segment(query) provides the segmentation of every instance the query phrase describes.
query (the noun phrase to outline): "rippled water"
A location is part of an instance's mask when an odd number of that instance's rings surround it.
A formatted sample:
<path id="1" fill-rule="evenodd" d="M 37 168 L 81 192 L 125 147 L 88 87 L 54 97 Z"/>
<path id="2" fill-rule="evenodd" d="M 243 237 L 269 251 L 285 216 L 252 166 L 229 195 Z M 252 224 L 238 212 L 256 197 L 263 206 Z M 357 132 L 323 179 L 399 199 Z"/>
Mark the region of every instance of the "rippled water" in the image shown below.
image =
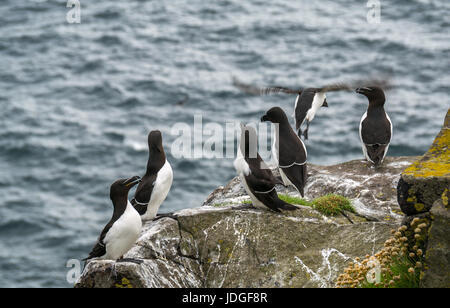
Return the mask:
<path id="1" fill-rule="evenodd" d="M 389 155 L 418 155 L 426 151 L 440 127 L 449 103 L 450 38 L 448 13 L 450 2 L 445 0 L 427 1 L 412 0 L 382 1 L 381 23 L 377 25 L 366 23 L 366 1 L 295 1 L 287 0 L 257 1 L 219 0 L 206 2 L 197 0 L 145 1 L 81 1 L 81 24 L 67 24 L 66 19 L 66 0 L 2 0 L 0 6 L 0 248 L 0 286 L 66 287 L 66 260 L 86 256 L 112 212 L 108 186 L 118 178 L 143 173 L 147 159 L 146 136 L 149 130 L 161 129 L 167 149 L 177 136 L 171 135 L 171 127 L 178 122 L 192 124 L 194 114 L 202 114 L 204 123 L 232 121 L 256 122 L 267 109 L 275 105 L 282 106 L 290 115 L 295 98 L 283 95 L 263 97 L 245 95 L 231 85 L 232 76 L 256 85 L 319 86 L 331 82 L 390 75 L 396 87 L 387 93 L 387 109 L 394 124 L 394 137 Z M 358 130 L 359 120 L 367 105 L 365 99 L 350 93 L 333 93 L 328 96 L 329 107 L 316 118 L 310 130 L 309 159 L 312 163 L 327 164 L 361 158 Z M 211 190 L 233 178 L 232 159 L 214 160 L 176 159 L 167 151 L 175 173 L 173 188 L 161 211 L 165 212 L 200 205 Z M 176 105 L 188 95 L 189 99 L 183 106 Z"/>

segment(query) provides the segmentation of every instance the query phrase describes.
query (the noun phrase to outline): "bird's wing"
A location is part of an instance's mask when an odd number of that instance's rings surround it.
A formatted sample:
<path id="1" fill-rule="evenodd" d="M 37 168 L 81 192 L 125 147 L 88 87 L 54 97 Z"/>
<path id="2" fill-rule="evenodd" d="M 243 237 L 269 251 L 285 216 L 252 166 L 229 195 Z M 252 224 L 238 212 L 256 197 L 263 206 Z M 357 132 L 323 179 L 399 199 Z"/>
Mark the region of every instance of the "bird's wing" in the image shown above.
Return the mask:
<path id="1" fill-rule="evenodd" d="M 330 84 L 318 89 L 318 92 L 329 92 L 346 91 L 350 91 L 354 90 L 354 89 L 351 84 L 343 83 L 332 83 L 334 84 Z"/>
<path id="2" fill-rule="evenodd" d="M 385 90 L 388 90 L 394 88 L 394 85 L 390 76 L 386 76 L 385 78 L 380 78 L 362 79 L 356 80 L 350 83 L 350 84 L 353 90 L 354 89 L 362 87 L 379 87 Z"/>
<path id="3" fill-rule="evenodd" d="M 306 183 L 307 177 L 307 166 L 306 164 L 298 165 L 295 164 L 287 168 L 280 167 L 284 174 L 287 176 L 291 183 L 295 186 L 303 198 L 304 194 L 304 187 Z"/>
<path id="4" fill-rule="evenodd" d="M 285 136 L 285 140 L 280 137 L 279 146 L 279 167 L 288 167 L 294 164 L 299 165 L 305 164 L 307 159 L 307 155 L 306 148 L 303 142 L 293 130 L 289 131 L 290 136 Z"/>
<path id="5" fill-rule="evenodd" d="M 297 90 L 284 87 L 276 86 L 274 87 L 265 87 L 260 89 L 260 94 L 263 95 L 277 94 L 281 93 L 290 94 L 294 94 L 298 95 L 302 93 L 302 89 L 299 89 Z"/>
<path id="6" fill-rule="evenodd" d="M 234 86 L 243 92 L 252 95 L 260 95 L 261 93 L 261 88 L 248 84 L 244 83 L 237 79 L 234 76 L 232 82 Z"/>
<path id="7" fill-rule="evenodd" d="M 95 245 L 87 258 L 83 259 L 83 261 L 104 256 L 106 253 L 106 243 L 104 242 L 106 235 L 111 228 L 114 223 L 115 222 L 111 219 L 108 223 L 104 228 L 98 239 L 96 244 Z"/>
<path id="8" fill-rule="evenodd" d="M 385 78 L 381 78 L 377 79 L 376 78 L 370 79 L 362 79 L 356 80 L 349 82 L 344 82 L 332 83 L 316 89 L 319 92 L 327 92 L 348 91 L 352 91 L 357 88 L 364 87 L 371 87 L 376 86 L 386 90 L 394 87 L 389 76 Z"/>
<path id="9" fill-rule="evenodd" d="M 295 104 L 295 108 L 294 112 L 295 116 L 295 120 L 296 130 L 298 131 L 303 123 L 306 117 L 308 110 L 311 108 L 312 104 L 315 94 L 315 92 L 309 89 L 307 90 L 302 92 L 298 97 Z"/>
<path id="10" fill-rule="evenodd" d="M 270 169 L 260 157 L 258 153 L 258 159 L 252 159 L 248 164 L 251 170 L 250 175 L 246 176 L 247 182 L 251 188 L 255 191 L 263 193 L 268 192 L 274 189 L 275 187 L 276 180 L 272 173 Z"/>
<path id="11" fill-rule="evenodd" d="M 131 202 L 140 215 L 144 215 L 147 210 L 147 206 L 150 201 L 156 180 L 157 174 L 149 176 L 144 176 L 141 182 L 136 190 L 134 198 Z"/>

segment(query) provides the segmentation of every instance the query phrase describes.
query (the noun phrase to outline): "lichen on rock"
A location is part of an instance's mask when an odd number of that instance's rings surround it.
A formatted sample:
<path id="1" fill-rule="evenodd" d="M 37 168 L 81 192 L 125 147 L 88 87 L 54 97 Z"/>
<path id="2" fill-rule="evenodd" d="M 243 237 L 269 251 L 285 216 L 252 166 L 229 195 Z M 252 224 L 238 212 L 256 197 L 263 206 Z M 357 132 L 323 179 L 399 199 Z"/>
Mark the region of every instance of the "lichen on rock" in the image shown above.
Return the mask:
<path id="1" fill-rule="evenodd" d="M 402 173 L 401 178 L 398 184 L 398 201 L 403 212 L 407 215 L 412 215 L 429 211 L 436 200 L 440 198 L 444 191 L 450 189 L 450 108 L 446 116 L 443 127 L 426 154 L 410 166 Z"/>

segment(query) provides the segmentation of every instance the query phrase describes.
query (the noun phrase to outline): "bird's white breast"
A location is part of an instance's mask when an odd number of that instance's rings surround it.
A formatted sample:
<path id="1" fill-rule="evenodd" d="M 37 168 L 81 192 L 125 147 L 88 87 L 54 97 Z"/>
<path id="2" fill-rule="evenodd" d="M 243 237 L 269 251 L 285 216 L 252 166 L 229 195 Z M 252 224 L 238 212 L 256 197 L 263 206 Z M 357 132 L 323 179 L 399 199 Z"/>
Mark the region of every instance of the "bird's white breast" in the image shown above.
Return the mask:
<path id="1" fill-rule="evenodd" d="M 360 122 L 359 131 L 360 138 L 362 147 L 363 154 L 367 161 L 373 163 L 373 162 L 370 158 L 367 152 L 367 149 L 362 137 L 362 125 L 363 121 L 367 118 L 367 110 L 362 117 Z"/>
<path id="2" fill-rule="evenodd" d="M 273 137 L 272 154 L 272 158 L 276 164 L 277 166 L 279 162 L 279 128 L 277 124 L 276 126 Z"/>
<path id="3" fill-rule="evenodd" d="M 322 106 L 326 98 L 326 94 L 321 92 L 317 92 L 314 97 L 311 108 L 308 111 L 306 117 L 306 119 L 310 122 L 314 119 L 315 115 L 317 112 Z"/>
<path id="4" fill-rule="evenodd" d="M 142 216 L 142 220 L 150 220 L 155 218 L 159 209 L 160 205 L 164 202 L 171 188 L 173 181 L 173 172 L 170 164 L 167 160 L 163 166 L 159 171 L 156 178 L 149 203 L 148 204 L 146 213 Z"/>
<path id="5" fill-rule="evenodd" d="M 237 153 L 237 157 L 234 162 L 234 166 L 236 170 L 239 175 L 243 174 L 243 175 L 247 176 L 249 175 L 251 171 L 249 166 L 244 157 L 241 151 L 240 147 L 239 146 Z"/>
<path id="6" fill-rule="evenodd" d="M 142 227 L 141 219 L 139 214 L 129 202 L 128 203 L 125 212 L 120 217 L 112 226 L 105 236 L 104 242 L 106 246 L 106 255 L 102 258 L 110 260 L 116 260 L 122 256 L 131 249 L 139 237 Z"/>
<path id="7" fill-rule="evenodd" d="M 293 116 L 295 120 L 296 117 L 296 110 L 298 105 L 299 97 L 300 99 L 300 94 L 299 94 L 296 99 L 294 108 L 294 112 L 292 116 Z"/>
<path id="8" fill-rule="evenodd" d="M 245 190 L 249 196 L 252 202 L 253 206 L 254 206 L 261 209 L 267 209 L 267 208 L 262 202 L 258 200 L 249 187 L 246 180 L 244 175 L 242 174 L 240 174 L 241 183 L 243 184 Z"/>

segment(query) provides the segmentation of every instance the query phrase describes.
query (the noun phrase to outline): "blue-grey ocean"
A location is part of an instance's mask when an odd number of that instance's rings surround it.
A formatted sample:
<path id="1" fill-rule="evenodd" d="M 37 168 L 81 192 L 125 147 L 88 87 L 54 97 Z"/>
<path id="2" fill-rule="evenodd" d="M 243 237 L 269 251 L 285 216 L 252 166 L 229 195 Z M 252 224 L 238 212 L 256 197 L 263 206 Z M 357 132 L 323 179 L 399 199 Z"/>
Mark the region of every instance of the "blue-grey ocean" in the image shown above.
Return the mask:
<path id="1" fill-rule="evenodd" d="M 159 211 L 164 212 L 199 206 L 212 190 L 234 177 L 233 159 L 187 159 L 174 157 L 170 147 L 178 136 L 171 133 L 175 123 L 185 123 L 193 127 L 194 115 L 202 115 L 203 123 L 256 122 L 272 106 L 282 106 L 288 115 L 292 113 L 295 97 L 286 95 L 254 96 L 242 92 L 232 85 L 232 77 L 257 86 L 281 85 L 290 87 L 319 86 L 334 82 L 388 76 L 395 87 L 387 92 L 386 109 L 394 124 L 394 135 L 388 155 L 421 155 L 426 151 L 439 131 L 449 105 L 450 83 L 450 0 L 381 0 L 380 23 L 373 23 L 366 0 L 309 1 L 305 0 L 159 0 L 95 1 L 81 0 L 81 24 L 67 23 L 67 0 L 0 0 L 0 287 L 72 287 L 66 279 L 68 260 L 86 257 L 113 212 L 108 189 L 115 179 L 144 174 L 147 158 L 147 133 L 155 128 L 162 131 L 168 158 L 174 171 L 174 182 L 170 194 Z M 362 158 L 358 131 L 359 121 L 367 106 L 366 98 L 350 92 L 328 93 L 329 109 L 322 109 L 313 121 L 307 145 L 310 163 L 329 164 Z"/>

